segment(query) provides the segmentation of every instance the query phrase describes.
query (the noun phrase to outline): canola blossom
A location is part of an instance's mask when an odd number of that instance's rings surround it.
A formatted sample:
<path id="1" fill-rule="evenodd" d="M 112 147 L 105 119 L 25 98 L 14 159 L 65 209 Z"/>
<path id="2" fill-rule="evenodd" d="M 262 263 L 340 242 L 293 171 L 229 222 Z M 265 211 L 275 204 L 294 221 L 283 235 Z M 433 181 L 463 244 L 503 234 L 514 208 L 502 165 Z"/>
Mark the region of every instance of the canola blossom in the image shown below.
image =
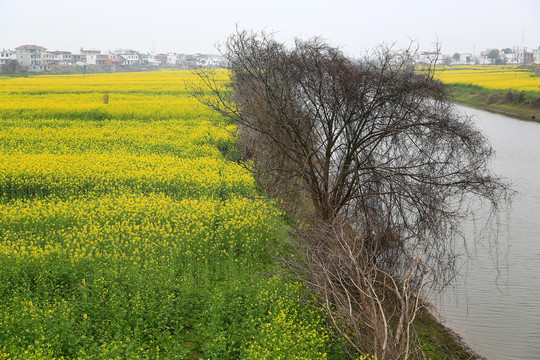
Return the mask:
<path id="1" fill-rule="evenodd" d="M 0 194 L 6 199 L 52 196 L 67 196 L 92 193 L 125 192 L 150 193 L 165 193 L 174 198 L 219 196 L 223 199 L 236 195 L 247 196 L 256 196 L 253 178 L 239 166 L 221 159 L 206 157 L 190 159 L 159 155 L 138 156 L 119 153 L 88 153 L 84 154 L 30 154 L 0 155 Z"/>
<path id="2" fill-rule="evenodd" d="M 0 359 L 184 359 L 188 358 L 245 359 L 335 359 L 343 357 L 325 324 L 322 310 L 306 299 L 306 286 L 267 274 L 277 271 L 273 256 L 287 246 L 284 240 L 287 225 L 278 206 L 263 198 L 250 172 L 236 162 L 236 127 L 199 105 L 186 89 L 198 79 L 188 71 L 160 71 L 156 72 L 0 78 L 0 264 Z M 225 71 L 217 72 L 222 81 L 228 80 Z"/>
<path id="3" fill-rule="evenodd" d="M 540 77 L 536 76 L 534 72 L 527 68 L 520 68 L 512 66 L 498 66 L 490 65 L 488 66 L 453 66 L 442 69 L 437 73 L 437 77 L 443 82 L 448 84 L 471 85 L 478 86 L 493 91 L 507 92 L 508 91 L 519 92 L 523 91 L 534 94 L 540 95 Z"/>
<path id="4" fill-rule="evenodd" d="M 37 154 L 50 153 L 54 154 L 115 153 L 127 153 L 139 155 L 170 155 L 182 158 L 192 158 L 205 157 L 222 158 L 222 152 L 229 152 L 234 151 L 235 141 L 235 127 L 231 125 L 220 127 L 215 126 L 207 120 L 201 120 L 192 124 L 185 122 L 158 121 L 141 123 L 133 120 L 125 121 L 110 121 L 100 122 L 99 126 L 92 122 L 86 122 L 52 119 L 24 121 L 18 119 L 2 121 L 4 131 L 0 132 L 0 154 Z"/>

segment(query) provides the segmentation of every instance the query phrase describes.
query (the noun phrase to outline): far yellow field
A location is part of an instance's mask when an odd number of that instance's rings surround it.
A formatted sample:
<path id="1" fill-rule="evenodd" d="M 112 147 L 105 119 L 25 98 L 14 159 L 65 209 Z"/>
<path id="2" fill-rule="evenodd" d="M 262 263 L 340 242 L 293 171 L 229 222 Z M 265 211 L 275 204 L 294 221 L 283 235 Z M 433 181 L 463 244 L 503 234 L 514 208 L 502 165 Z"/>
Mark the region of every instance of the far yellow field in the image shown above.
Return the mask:
<path id="1" fill-rule="evenodd" d="M 75 75 L 45 75 L 14 78 L 0 77 L 0 115 L 4 118 L 47 119 L 121 120 L 144 120 L 148 122 L 159 120 L 184 119 L 207 119 L 215 117 L 214 113 L 202 105 L 192 96 L 189 89 L 197 86 L 199 79 L 195 74 L 187 71 L 158 71 L 153 72 Z M 228 81 L 228 74 L 222 70 L 217 70 L 218 81 Z"/>
<path id="2" fill-rule="evenodd" d="M 532 69 L 528 68 L 524 69 L 506 65 L 499 66 L 489 65 L 477 65 L 473 66 L 456 66 L 441 68 L 441 71 L 437 73 L 437 77 L 444 83 L 451 84 L 476 85 L 490 90 L 499 91 L 506 91 L 511 90 L 514 92 L 519 92 L 524 91 L 530 93 L 540 93 L 540 77 L 536 75 Z"/>

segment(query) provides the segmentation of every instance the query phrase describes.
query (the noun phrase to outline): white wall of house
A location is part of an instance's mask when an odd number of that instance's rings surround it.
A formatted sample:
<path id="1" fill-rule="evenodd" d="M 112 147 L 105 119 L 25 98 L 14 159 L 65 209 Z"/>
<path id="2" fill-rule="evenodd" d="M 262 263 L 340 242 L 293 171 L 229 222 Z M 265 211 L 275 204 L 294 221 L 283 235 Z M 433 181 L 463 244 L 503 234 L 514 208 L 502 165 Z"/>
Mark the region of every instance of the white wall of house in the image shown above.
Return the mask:
<path id="1" fill-rule="evenodd" d="M 434 63 L 436 65 L 445 65 L 450 63 L 450 56 L 448 55 L 444 55 L 440 53 L 436 53 L 430 52 L 432 53 L 426 53 L 425 58 L 427 60 L 426 64 L 430 64 Z"/>
<path id="2" fill-rule="evenodd" d="M 462 53 L 464 54 L 459 54 L 459 59 L 455 59 L 452 55 L 451 61 L 453 66 L 454 65 L 470 65 L 475 63 L 475 57 L 470 53 Z"/>
<path id="3" fill-rule="evenodd" d="M 125 49 L 117 49 L 119 50 L 114 50 L 113 53 L 114 54 L 116 58 L 123 60 L 123 65 L 130 65 L 139 64 L 141 61 L 141 57 L 140 59 L 139 53 L 133 50 Z"/>
<path id="4" fill-rule="evenodd" d="M 60 51 L 55 51 L 57 52 L 52 52 L 52 61 L 57 64 L 64 65 L 70 64 L 72 61 L 72 55 L 70 52 Z"/>
<path id="5" fill-rule="evenodd" d="M 101 50 L 88 49 L 90 50 L 85 50 L 81 47 L 81 57 L 85 59 L 84 60 L 86 65 L 96 65 L 97 61 L 97 55 L 101 54 Z"/>
<path id="6" fill-rule="evenodd" d="M 481 54 L 479 58 L 478 59 L 478 63 L 481 65 L 488 65 L 492 64 L 492 59 L 489 59 L 487 56 L 487 54 Z"/>
<path id="7" fill-rule="evenodd" d="M 156 55 L 157 54 L 148 54 L 147 57 L 148 64 L 152 66 L 159 66 L 160 64 L 160 62 Z"/>
<path id="8" fill-rule="evenodd" d="M 514 64 L 518 64 L 517 55 L 515 52 L 511 52 L 513 53 L 504 54 L 505 60 L 506 58 L 506 63 L 509 64 L 513 65 Z"/>
<path id="9" fill-rule="evenodd" d="M 87 54 L 85 58 L 86 60 L 86 64 L 89 65 L 95 65 L 97 62 L 97 54 Z"/>
<path id="10" fill-rule="evenodd" d="M 47 49 L 40 46 L 32 45 L 24 45 L 16 48 L 16 60 L 30 72 L 39 72 L 43 71 L 47 68 L 44 63 L 44 55 Z"/>
<path id="11" fill-rule="evenodd" d="M 167 64 L 170 65 L 178 65 L 182 64 L 185 57 L 184 55 L 175 53 L 168 53 L 167 56 Z"/>
<path id="12" fill-rule="evenodd" d="M 535 64 L 540 64 L 540 47 L 537 49 L 533 50 L 533 59 L 535 60 L 533 60 Z"/>
<path id="13" fill-rule="evenodd" d="M 466 65 L 475 63 L 473 57 L 471 53 L 463 53 L 465 54 L 460 54 L 460 63 Z"/>
<path id="14" fill-rule="evenodd" d="M 138 54 L 118 54 L 125 60 L 125 64 L 130 65 L 136 64 L 139 62 L 139 58 Z"/>
<path id="15" fill-rule="evenodd" d="M 0 53 L 0 64 L 5 64 L 9 61 L 12 60 L 16 60 L 16 55 L 15 51 L 9 50 L 2 50 Z"/>
<path id="16" fill-rule="evenodd" d="M 139 55 L 137 54 L 127 54 L 127 55 L 123 57 L 125 57 L 127 58 L 128 64 L 132 65 L 135 64 L 139 63 Z"/>

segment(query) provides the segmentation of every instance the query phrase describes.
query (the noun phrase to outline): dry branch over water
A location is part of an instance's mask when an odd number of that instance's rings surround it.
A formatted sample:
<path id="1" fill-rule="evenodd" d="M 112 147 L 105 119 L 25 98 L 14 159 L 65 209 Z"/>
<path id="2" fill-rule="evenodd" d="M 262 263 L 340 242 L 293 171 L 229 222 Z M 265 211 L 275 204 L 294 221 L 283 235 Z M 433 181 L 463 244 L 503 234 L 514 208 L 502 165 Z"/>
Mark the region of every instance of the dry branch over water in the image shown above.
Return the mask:
<path id="1" fill-rule="evenodd" d="M 455 275 L 456 243 L 459 239 L 459 221 L 471 213 L 470 201 L 474 196 L 484 199 L 494 213 L 509 196 L 508 185 L 489 170 L 488 165 L 493 149 L 467 118 L 459 115 L 450 101 L 444 85 L 434 79 L 435 67 L 426 68 L 420 73 L 410 66 L 412 53 L 409 49 L 397 53 L 383 46 L 361 61 L 348 59 L 338 50 L 317 39 L 305 41 L 297 40 L 290 49 L 268 34 L 239 31 L 228 38 L 223 54 L 230 62 L 231 87 L 224 88 L 210 71 L 197 71 L 204 88 L 212 89 L 210 94 L 195 93 L 201 102 L 238 124 L 244 159 L 254 163 L 251 168 L 270 193 L 283 200 L 304 230 L 297 232 L 299 253 L 287 262 L 313 287 L 336 330 L 356 352 L 374 354 L 380 359 L 415 358 L 423 355 L 413 324 L 427 291 L 443 288 Z"/>

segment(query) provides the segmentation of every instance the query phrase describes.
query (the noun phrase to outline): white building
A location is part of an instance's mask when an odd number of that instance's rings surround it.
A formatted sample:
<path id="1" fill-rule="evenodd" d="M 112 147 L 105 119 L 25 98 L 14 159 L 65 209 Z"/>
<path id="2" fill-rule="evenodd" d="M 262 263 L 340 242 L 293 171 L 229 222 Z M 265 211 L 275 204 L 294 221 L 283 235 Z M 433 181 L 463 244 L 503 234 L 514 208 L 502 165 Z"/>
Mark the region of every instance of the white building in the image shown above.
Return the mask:
<path id="1" fill-rule="evenodd" d="M 515 57 L 515 53 L 505 53 L 496 49 L 488 49 L 481 52 L 478 61 L 479 65 L 486 65 L 509 64 Z"/>
<path id="2" fill-rule="evenodd" d="M 533 60 L 534 64 L 540 64 L 540 45 L 539 48 L 533 50 Z"/>
<path id="3" fill-rule="evenodd" d="M 527 48 L 520 49 L 518 48 L 514 48 L 513 52 L 508 54 L 505 54 L 506 62 L 508 64 L 516 65 L 523 64 L 529 64 L 534 62 L 534 53 L 532 52 L 527 51 Z"/>
<path id="4" fill-rule="evenodd" d="M 213 55 L 211 59 L 213 66 L 218 67 L 224 67 L 228 66 L 228 61 L 225 57 L 218 55 Z"/>
<path id="5" fill-rule="evenodd" d="M 457 59 L 453 58 L 453 65 L 469 65 L 474 64 L 475 60 L 473 55 L 470 53 L 462 53 L 464 54 L 459 54 L 459 59 Z"/>
<path id="6" fill-rule="evenodd" d="M 105 65 L 109 63 L 108 60 L 112 59 L 113 57 L 110 55 L 112 54 L 97 54 L 96 57 L 96 64 L 99 65 Z"/>
<path id="7" fill-rule="evenodd" d="M 0 52 L 0 65 L 6 64 L 7 63 L 11 60 L 16 60 L 16 55 L 15 51 L 11 50 L 5 50 L 5 49 Z"/>
<path id="8" fill-rule="evenodd" d="M 147 55 L 146 56 L 146 62 L 151 66 L 160 66 L 165 65 L 168 63 L 169 59 L 168 55 L 163 54 L 159 54 L 151 53 Z"/>
<path id="9" fill-rule="evenodd" d="M 181 65 L 183 62 L 185 58 L 185 55 L 181 54 L 173 53 L 168 53 L 167 56 L 167 64 L 170 65 Z"/>
<path id="10" fill-rule="evenodd" d="M 481 65 L 490 65 L 493 63 L 492 59 L 488 58 L 488 52 L 485 51 L 481 53 L 478 59 L 478 63 Z"/>
<path id="11" fill-rule="evenodd" d="M 445 59 L 448 57 L 437 52 L 422 52 L 414 55 L 414 61 L 416 65 L 428 65 L 432 64 L 439 65 L 444 65 L 445 63 Z"/>
<path id="12" fill-rule="evenodd" d="M 149 53 L 146 57 L 147 59 L 147 63 L 151 66 L 156 66 L 156 67 L 161 65 L 160 58 L 158 54 L 153 53 Z"/>
<path id="13" fill-rule="evenodd" d="M 46 70 L 46 66 L 44 57 L 47 49 L 43 47 L 35 45 L 23 45 L 16 48 L 16 59 L 19 64 L 24 67 L 29 71 L 34 72 L 38 72 Z"/>
<path id="14" fill-rule="evenodd" d="M 528 51 L 527 50 L 525 47 L 524 49 L 517 52 L 517 57 L 519 65 L 520 64 L 529 64 L 533 62 L 533 53 Z"/>
<path id="15" fill-rule="evenodd" d="M 72 53 L 68 51 L 52 51 L 54 52 L 50 52 L 52 59 L 51 58 L 52 63 L 60 65 L 67 65 L 71 63 L 73 58 L 72 57 Z"/>
<path id="16" fill-rule="evenodd" d="M 196 54 L 195 66 L 200 67 L 223 67 L 227 65 L 227 61 L 225 57 L 214 55 Z M 191 58 L 190 56 L 186 56 L 185 59 L 184 63 L 189 62 Z"/>
<path id="17" fill-rule="evenodd" d="M 139 64 L 140 62 L 140 57 L 138 52 L 134 50 L 126 49 L 120 49 L 113 51 L 113 52 L 116 58 L 122 60 L 124 66 L 125 65 L 132 65 Z"/>
<path id="18" fill-rule="evenodd" d="M 89 49 L 85 50 L 82 47 L 80 51 L 81 53 L 81 57 L 85 64 L 88 65 L 96 65 L 97 63 L 97 58 L 99 54 L 101 54 L 100 50 L 93 49 Z"/>
<path id="19" fill-rule="evenodd" d="M 510 52 L 512 53 L 504 53 L 503 55 L 505 59 L 505 63 L 508 64 L 518 64 L 517 55 L 515 52 Z"/>

